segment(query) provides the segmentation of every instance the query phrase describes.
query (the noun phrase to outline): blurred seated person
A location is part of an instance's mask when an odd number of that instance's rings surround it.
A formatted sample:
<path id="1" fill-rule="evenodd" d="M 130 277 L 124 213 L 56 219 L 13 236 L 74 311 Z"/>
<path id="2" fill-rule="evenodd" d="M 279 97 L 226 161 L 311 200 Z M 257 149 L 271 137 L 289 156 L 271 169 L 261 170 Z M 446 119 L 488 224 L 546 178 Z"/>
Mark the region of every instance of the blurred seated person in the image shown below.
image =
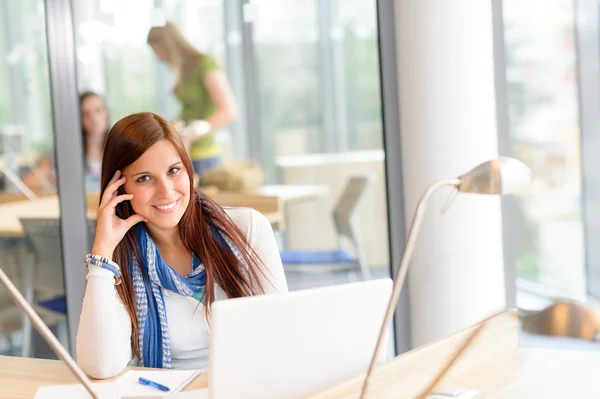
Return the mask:
<path id="1" fill-rule="evenodd" d="M 110 127 L 109 116 L 104 99 L 98 94 L 91 91 L 86 91 L 80 95 L 79 101 L 81 116 L 83 144 L 84 148 L 85 163 L 86 191 L 99 191 L 103 150 L 107 134 Z M 54 153 L 53 151 L 46 154 L 37 161 L 36 168 L 23 179 L 24 183 L 30 188 L 35 191 L 54 191 L 56 188 L 56 178 Z"/>
<path id="2" fill-rule="evenodd" d="M 222 163 L 222 151 L 215 139 L 215 133 L 235 119 L 236 106 L 234 97 L 226 77 L 213 57 L 207 54 L 199 52 L 193 45 L 186 40 L 178 28 L 168 21 L 164 26 L 153 26 L 148 33 L 147 41 L 159 59 L 167 64 L 176 76 L 176 82 L 173 91 L 181 105 L 181 113 L 173 124 L 180 133 L 190 153 L 196 175 L 200 175 L 212 168 Z"/>

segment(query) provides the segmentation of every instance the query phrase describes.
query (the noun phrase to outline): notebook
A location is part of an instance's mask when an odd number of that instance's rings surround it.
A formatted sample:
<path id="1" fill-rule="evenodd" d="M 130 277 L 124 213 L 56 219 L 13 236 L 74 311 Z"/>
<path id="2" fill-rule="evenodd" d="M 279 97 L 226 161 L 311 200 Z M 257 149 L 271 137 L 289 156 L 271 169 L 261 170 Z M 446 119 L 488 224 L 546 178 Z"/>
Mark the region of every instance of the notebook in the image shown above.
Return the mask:
<path id="1" fill-rule="evenodd" d="M 130 370 L 113 381 L 92 383 L 93 387 L 102 398 L 119 398 L 152 397 L 159 398 L 180 392 L 186 386 L 201 372 L 197 370 Z M 38 389 L 34 399 L 53 399 L 65 397 L 92 398 L 82 384 L 73 384 L 71 385 L 45 386 Z M 157 382 L 170 388 L 170 392 L 166 393 L 155 388 L 143 385 L 138 382 L 139 376 Z"/>

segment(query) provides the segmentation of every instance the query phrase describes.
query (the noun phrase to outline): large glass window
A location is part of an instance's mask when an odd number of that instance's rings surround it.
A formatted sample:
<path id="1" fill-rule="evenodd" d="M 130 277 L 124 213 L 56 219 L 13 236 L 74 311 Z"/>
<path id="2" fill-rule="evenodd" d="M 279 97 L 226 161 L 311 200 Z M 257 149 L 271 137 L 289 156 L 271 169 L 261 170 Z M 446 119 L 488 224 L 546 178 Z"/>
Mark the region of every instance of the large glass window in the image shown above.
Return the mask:
<path id="1" fill-rule="evenodd" d="M 343 86 L 339 88 L 340 94 L 339 100 L 344 106 L 345 124 L 347 145 L 339 150 L 370 150 L 382 148 L 381 91 L 381 83 L 379 73 L 379 65 L 376 2 L 359 0 L 338 0 L 333 2 L 334 8 L 333 19 L 330 33 L 333 40 L 339 42 L 342 51 L 340 68 L 334 70 L 335 75 L 343 76 Z"/>
<path id="2" fill-rule="evenodd" d="M 95 0 L 86 0 L 74 4 L 78 69 L 78 84 L 81 92 L 92 90 L 105 97 L 113 122 L 131 113 L 145 111 L 157 112 L 171 120 L 175 119 L 180 111 L 173 94 L 174 78 L 165 65 L 159 62 L 146 42 L 148 31 L 151 25 L 162 18 L 166 18 L 178 26 L 188 41 L 201 50 L 214 56 L 223 68 L 225 68 L 225 49 L 223 29 L 223 6 L 221 1 L 200 2 L 175 0 L 166 0 L 159 2 L 161 7 L 155 8 L 157 2 L 152 0 L 135 0 L 124 2 L 110 2 Z M 130 15 L 137 15 L 133 20 Z"/>
<path id="3" fill-rule="evenodd" d="M 52 126 L 44 5 L 43 0 L 5 0 L 0 8 L 0 83 L 2 90 L 0 101 L 0 266 L 63 343 L 68 346 L 67 322 L 61 238 L 59 224 L 59 204 L 56 192 L 56 177 L 54 157 L 54 137 Z M 0 354 L 55 358 L 53 354 L 5 291 L 0 287 Z"/>
<path id="4" fill-rule="evenodd" d="M 105 96 L 112 120 L 117 120 L 126 115 L 136 112 L 160 109 L 161 113 L 165 114 L 169 111 L 164 91 L 159 90 L 161 75 L 154 56 L 146 44 L 146 37 L 150 23 L 153 0 L 137 0 L 122 2 L 112 2 L 93 0 L 72 3 L 75 25 L 79 88 L 81 92 L 91 90 Z"/>
<path id="5" fill-rule="evenodd" d="M 581 204 L 581 167 L 576 58 L 574 5 L 572 0 L 551 0 L 522 1 L 506 0 L 504 6 L 505 40 L 511 152 L 533 169 L 534 181 L 529 194 L 517 199 L 518 236 L 515 241 L 517 246 L 517 271 L 520 280 L 551 289 L 559 294 L 581 299 L 585 299 L 584 249 Z"/>
<path id="6" fill-rule="evenodd" d="M 274 179 L 272 163 L 276 156 L 361 150 L 378 150 L 382 148 L 381 99 L 377 32 L 376 1 L 342 0 L 297 2 L 262 0 L 251 3 L 256 9 L 253 27 L 253 40 L 260 107 L 263 152 L 269 177 Z"/>
<path id="7" fill-rule="evenodd" d="M 262 148 L 267 172 L 274 172 L 274 157 L 284 155 L 322 152 L 324 139 L 323 121 L 323 99 L 320 95 L 318 12 L 317 2 L 313 1 L 300 2 L 292 0 L 262 0 L 251 3 L 256 8 L 253 29 L 253 40 L 260 111 Z"/>
<path id="8" fill-rule="evenodd" d="M 349 268 L 341 262 L 328 264 L 285 265 L 291 289 L 346 281 L 350 279 L 389 276 L 386 199 L 380 96 L 381 90 L 377 33 L 376 2 L 368 0 L 338 1 L 289 1 L 261 0 L 252 2 L 246 14 L 252 25 L 252 41 L 256 74 L 257 99 L 260 105 L 260 138 L 262 146 L 262 163 L 270 182 L 308 193 L 307 197 L 287 202 L 286 207 L 286 226 L 282 241 L 284 263 L 294 262 L 293 256 L 302 253 L 314 256 L 329 250 L 345 250 L 361 259 L 365 272 L 358 267 Z M 350 240 L 340 232 L 344 223 L 339 220 L 340 215 L 353 223 L 356 235 Z M 355 208 L 345 207 L 357 199 L 352 196 L 359 193 Z"/>

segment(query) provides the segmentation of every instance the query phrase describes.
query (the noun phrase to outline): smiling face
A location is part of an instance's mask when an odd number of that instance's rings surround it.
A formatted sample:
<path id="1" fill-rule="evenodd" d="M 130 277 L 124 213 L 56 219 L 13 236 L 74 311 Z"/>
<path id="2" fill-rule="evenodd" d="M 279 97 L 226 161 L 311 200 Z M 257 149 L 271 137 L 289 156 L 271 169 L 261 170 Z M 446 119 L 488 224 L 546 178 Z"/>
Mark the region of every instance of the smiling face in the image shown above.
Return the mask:
<path id="1" fill-rule="evenodd" d="M 190 181 L 188 173 L 183 164 L 180 156 L 173 144 L 167 140 L 161 140 L 152 145 L 145 153 L 123 171 L 126 181 L 124 188 L 128 194 L 133 194 L 134 198 L 130 201 L 133 211 L 148 218 L 148 226 L 151 231 L 156 228 L 163 229 L 171 229 L 177 226 L 189 204 L 190 198 Z"/>

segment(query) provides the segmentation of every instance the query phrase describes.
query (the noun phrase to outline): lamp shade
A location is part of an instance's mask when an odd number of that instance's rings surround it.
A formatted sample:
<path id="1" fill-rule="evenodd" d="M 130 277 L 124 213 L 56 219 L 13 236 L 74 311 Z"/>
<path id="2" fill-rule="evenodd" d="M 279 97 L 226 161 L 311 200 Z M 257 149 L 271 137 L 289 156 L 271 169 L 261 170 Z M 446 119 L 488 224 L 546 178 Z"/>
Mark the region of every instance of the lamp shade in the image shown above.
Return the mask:
<path id="1" fill-rule="evenodd" d="M 460 183 L 458 186 L 458 191 L 466 193 L 471 193 L 495 195 L 501 195 L 514 194 L 530 184 L 532 177 L 532 172 L 524 163 L 516 159 L 508 157 L 499 157 L 499 158 L 487 161 L 477 166 L 465 174 L 459 177 Z"/>

